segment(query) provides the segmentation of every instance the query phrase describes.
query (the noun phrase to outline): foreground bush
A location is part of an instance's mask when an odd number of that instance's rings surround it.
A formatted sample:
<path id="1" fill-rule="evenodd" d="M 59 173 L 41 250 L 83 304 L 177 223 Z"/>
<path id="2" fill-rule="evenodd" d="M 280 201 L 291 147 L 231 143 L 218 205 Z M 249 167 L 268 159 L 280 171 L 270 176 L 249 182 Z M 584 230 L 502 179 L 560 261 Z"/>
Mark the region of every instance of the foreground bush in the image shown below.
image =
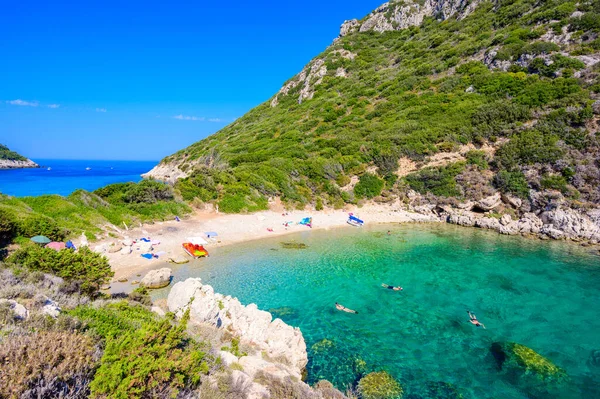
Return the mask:
<path id="1" fill-rule="evenodd" d="M 30 216 L 21 222 L 19 226 L 19 234 L 29 238 L 38 235 L 43 235 L 54 241 L 62 241 L 65 237 L 65 232 L 53 219 L 42 216 Z"/>
<path id="2" fill-rule="evenodd" d="M 167 319 L 157 320 L 151 312 L 140 306 L 132 306 L 123 302 L 99 308 L 86 307 L 77 309 L 72 313 L 87 323 L 92 332 L 105 339 L 106 347 L 94 379 L 91 384 L 91 398 L 133 398 L 175 397 L 181 392 L 186 392 L 198 387 L 201 377 L 209 372 L 209 358 L 205 353 L 202 346 L 189 338 L 185 332 L 189 314 L 186 314 L 178 325 L 174 325 Z"/>
<path id="3" fill-rule="evenodd" d="M 15 335 L 4 338 L 0 343 L 0 398 L 38 398 L 62 397 L 69 398 L 86 398 L 89 393 L 88 386 L 94 371 L 96 349 L 93 341 L 90 337 L 76 333 L 62 332 L 41 332 L 22 336 Z"/>
<path id="4" fill-rule="evenodd" d="M 358 387 L 358 391 L 362 399 L 397 399 L 401 398 L 403 394 L 403 390 L 400 384 L 386 372 L 382 371 L 383 372 L 373 372 L 368 374 L 359 381 Z"/>
<path id="5" fill-rule="evenodd" d="M 56 251 L 52 249 L 40 247 L 36 245 L 25 245 L 13 253 L 7 260 L 10 263 L 23 266 L 32 271 L 39 271 L 54 274 L 62 278 L 67 282 L 73 284 L 73 291 L 77 291 L 86 295 L 95 296 L 102 285 L 109 281 L 110 277 L 114 275 L 106 258 L 92 251 L 88 247 L 83 247 L 77 251 L 69 250 Z"/>

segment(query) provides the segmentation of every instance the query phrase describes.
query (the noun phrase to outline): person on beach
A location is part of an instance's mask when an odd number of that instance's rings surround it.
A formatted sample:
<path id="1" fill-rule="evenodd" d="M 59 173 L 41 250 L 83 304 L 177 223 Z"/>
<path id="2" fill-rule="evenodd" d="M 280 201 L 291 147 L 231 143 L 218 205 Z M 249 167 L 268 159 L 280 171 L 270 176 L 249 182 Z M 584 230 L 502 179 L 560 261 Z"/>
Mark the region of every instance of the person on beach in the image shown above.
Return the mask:
<path id="1" fill-rule="evenodd" d="M 484 329 L 486 328 L 482 323 L 478 321 L 475 315 L 468 310 L 467 310 L 470 319 L 469 322 L 474 325 L 478 327 L 483 327 Z"/>
<path id="2" fill-rule="evenodd" d="M 389 229 L 387 232 L 388 237 L 389 236 L 391 236 L 391 232 Z"/>
<path id="3" fill-rule="evenodd" d="M 340 304 L 336 302 L 335 305 L 337 310 L 343 311 L 349 313 L 358 314 L 358 312 L 354 310 L 347 308 Z"/>
<path id="4" fill-rule="evenodd" d="M 398 286 L 391 286 L 386 284 L 382 284 L 382 287 L 392 290 L 397 291 L 402 291 L 403 289 L 402 287 Z"/>

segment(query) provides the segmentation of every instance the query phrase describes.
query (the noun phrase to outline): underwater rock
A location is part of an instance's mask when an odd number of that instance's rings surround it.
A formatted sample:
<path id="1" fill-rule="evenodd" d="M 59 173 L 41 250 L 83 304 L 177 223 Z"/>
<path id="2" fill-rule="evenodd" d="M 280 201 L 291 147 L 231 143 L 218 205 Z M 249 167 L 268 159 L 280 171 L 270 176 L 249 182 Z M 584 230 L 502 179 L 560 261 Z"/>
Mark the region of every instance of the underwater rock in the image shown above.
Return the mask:
<path id="1" fill-rule="evenodd" d="M 590 355 L 587 362 L 589 369 L 598 372 L 600 372 L 600 350 L 593 350 L 590 354 Z"/>
<path id="2" fill-rule="evenodd" d="M 308 248 L 308 245 L 304 244 L 305 243 L 287 242 L 281 242 L 281 244 L 282 248 L 287 249 L 304 249 Z"/>
<path id="3" fill-rule="evenodd" d="M 521 386 L 530 393 L 542 394 L 555 390 L 562 384 L 568 380 L 566 372 L 546 358 L 526 346 L 517 343 L 507 342 L 496 342 L 491 345 L 490 350 L 495 359 L 499 369 L 509 380 L 513 384 Z"/>
<path id="4" fill-rule="evenodd" d="M 312 345 L 311 350 L 316 353 L 319 352 L 323 352 L 329 350 L 335 346 L 334 342 L 326 338 L 325 338 L 321 340 Z"/>
<path id="5" fill-rule="evenodd" d="M 368 374 L 359 381 L 358 386 L 358 391 L 362 399 L 400 399 L 403 395 L 403 389 L 399 382 L 396 381 L 391 375 L 384 371 L 379 372 L 373 372 Z"/>
<path id="6" fill-rule="evenodd" d="M 431 381 L 427 383 L 426 393 L 425 396 L 421 396 L 424 398 L 439 399 L 462 399 L 464 396 L 460 392 L 457 387 L 450 383 L 441 381 Z"/>
<path id="7" fill-rule="evenodd" d="M 272 308 L 267 311 L 277 317 L 296 316 L 297 314 L 297 310 L 291 307 L 283 306 L 285 307 L 273 308 Z"/>

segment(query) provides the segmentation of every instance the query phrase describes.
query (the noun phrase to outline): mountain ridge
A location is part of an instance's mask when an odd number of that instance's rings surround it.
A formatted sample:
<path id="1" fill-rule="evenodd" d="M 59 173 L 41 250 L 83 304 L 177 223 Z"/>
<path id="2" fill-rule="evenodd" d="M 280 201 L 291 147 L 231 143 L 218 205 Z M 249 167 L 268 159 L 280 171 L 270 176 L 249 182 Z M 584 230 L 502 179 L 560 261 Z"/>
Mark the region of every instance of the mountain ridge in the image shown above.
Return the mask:
<path id="1" fill-rule="evenodd" d="M 597 208 L 600 201 L 600 175 L 598 133 L 600 106 L 600 2 L 535 1 L 426 1 L 412 2 L 394 1 L 384 4 L 362 19 L 343 22 L 339 37 L 268 100 L 217 133 L 165 159 L 146 176 L 171 181 L 186 200 L 217 203 L 224 212 L 256 211 L 268 207 L 268 198 L 279 197 L 290 207 L 341 207 L 370 200 L 381 202 L 399 201 L 406 206 L 482 203 L 487 198 L 507 198 L 484 212 L 508 212 L 518 218 L 530 211 L 540 214 L 549 207 L 564 206 L 577 209 Z M 511 206 L 513 196 L 521 201 L 520 207 Z"/>

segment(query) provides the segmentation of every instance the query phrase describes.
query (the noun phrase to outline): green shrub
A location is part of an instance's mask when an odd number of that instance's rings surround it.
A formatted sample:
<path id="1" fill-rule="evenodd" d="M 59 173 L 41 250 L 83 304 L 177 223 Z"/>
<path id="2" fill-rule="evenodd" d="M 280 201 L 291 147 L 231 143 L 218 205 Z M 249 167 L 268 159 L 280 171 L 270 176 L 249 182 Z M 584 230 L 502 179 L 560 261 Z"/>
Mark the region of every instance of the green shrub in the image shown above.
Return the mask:
<path id="1" fill-rule="evenodd" d="M 544 175 L 541 180 L 541 184 L 542 188 L 547 189 L 553 189 L 558 190 L 564 193 L 568 192 L 567 181 L 565 177 L 561 175 Z"/>
<path id="2" fill-rule="evenodd" d="M 29 216 L 19 224 L 19 234 L 25 237 L 29 237 L 30 238 L 37 235 L 42 235 L 47 237 L 53 241 L 62 241 L 65 237 L 65 231 L 59 226 L 57 222 L 50 218 L 43 216 L 34 216 Z"/>
<path id="3" fill-rule="evenodd" d="M 538 163 L 547 163 L 557 161 L 562 155 L 562 150 L 557 146 L 558 138 L 554 135 L 544 134 L 536 130 L 528 130 L 512 137 L 509 142 L 502 146 L 496 153 L 496 162 L 500 165 L 509 170 L 514 168 L 519 165 L 528 165 Z"/>
<path id="4" fill-rule="evenodd" d="M 383 189 L 384 185 L 384 181 L 375 175 L 371 173 L 364 173 L 359 179 L 359 181 L 354 188 L 354 192 L 357 197 L 370 199 L 380 195 Z"/>
<path id="5" fill-rule="evenodd" d="M 358 392 L 361 399 L 400 399 L 403 395 L 403 390 L 401 385 L 391 376 L 385 371 L 379 372 L 372 372 L 361 378 L 358 384 Z"/>
<path id="6" fill-rule="evenodd" d="M 178 325 L 174 325 L 167 319 L 157 320 L 151 312 L 139 306 L 132 306 L 124 302 L 98 308 L 87 307 L 75 309 L 72 313 L 85 321 L 91 330 L 105 340 L 106 347 L 91 385 L 91 398 L 117 398 L 174 397 L 182 390 L 194 389 L 199 385 L 201 377 L 209 372 L 209 357 L 204 353 L 205 348 L 188 337 L 185 331 L 189 317 L 188 310 Z"/>
<path id="7" fill-rule="evenodd" d="M 423 194 L 430 192 L 434 195 L 448 197 L 461 195 L 460 189 L 456 183 L 456 177 L 464 170 L 465 162 L 459 162 L 447 166 L 426 168 L 422 169 L 418 172 L 408 175 L 405 179 L 411 188 Z"/>
<path id="8" fill-rule="evenodd" d="M 488 164 L 488 158 L 487 154 L 483 151 L 479 150 L 472 150 L 467 152 L 466 156 L 467 164 L 473 165 L 477 165 L 481 169 L 488 169 L 489 165 Z"/>
<path id="9" fill-rule="evenodd" d="M 5 209 L 0 208 L 0 245 L 5 242 L 9 241 L 17 234 L 19 227 L 18 221 L 14 213 Z"/>
<path id="10" fill-rule="evenodd" d="M 507 193 L 511 193 L 516 195 L 522 198 L 527 198 L 529 195 L 529 188 L 528 183 L 524 175 L 521 171 L 515 171 L 511 172 L 503 170 L 495 174 L 493 182 L 495 187 L 502 192 Z"/>
<path id="11" fill-rule="evenodd" d="M 54 274 L 62 278 L 67 282 L 76 284 L 74 289 L 85 295 L 95 296 L 102 285 L 106 283 L 114 274 L 106 258 L 92 251 L 86 247 L 82 247 L 78 251 L 68 250 L 56 251 L 49 248 L 44 248 L 32 244 L 23 246 L 9 256 L 6 260 L 10 263 L 23 266 L 32 271 L 39 271 Z"/>

